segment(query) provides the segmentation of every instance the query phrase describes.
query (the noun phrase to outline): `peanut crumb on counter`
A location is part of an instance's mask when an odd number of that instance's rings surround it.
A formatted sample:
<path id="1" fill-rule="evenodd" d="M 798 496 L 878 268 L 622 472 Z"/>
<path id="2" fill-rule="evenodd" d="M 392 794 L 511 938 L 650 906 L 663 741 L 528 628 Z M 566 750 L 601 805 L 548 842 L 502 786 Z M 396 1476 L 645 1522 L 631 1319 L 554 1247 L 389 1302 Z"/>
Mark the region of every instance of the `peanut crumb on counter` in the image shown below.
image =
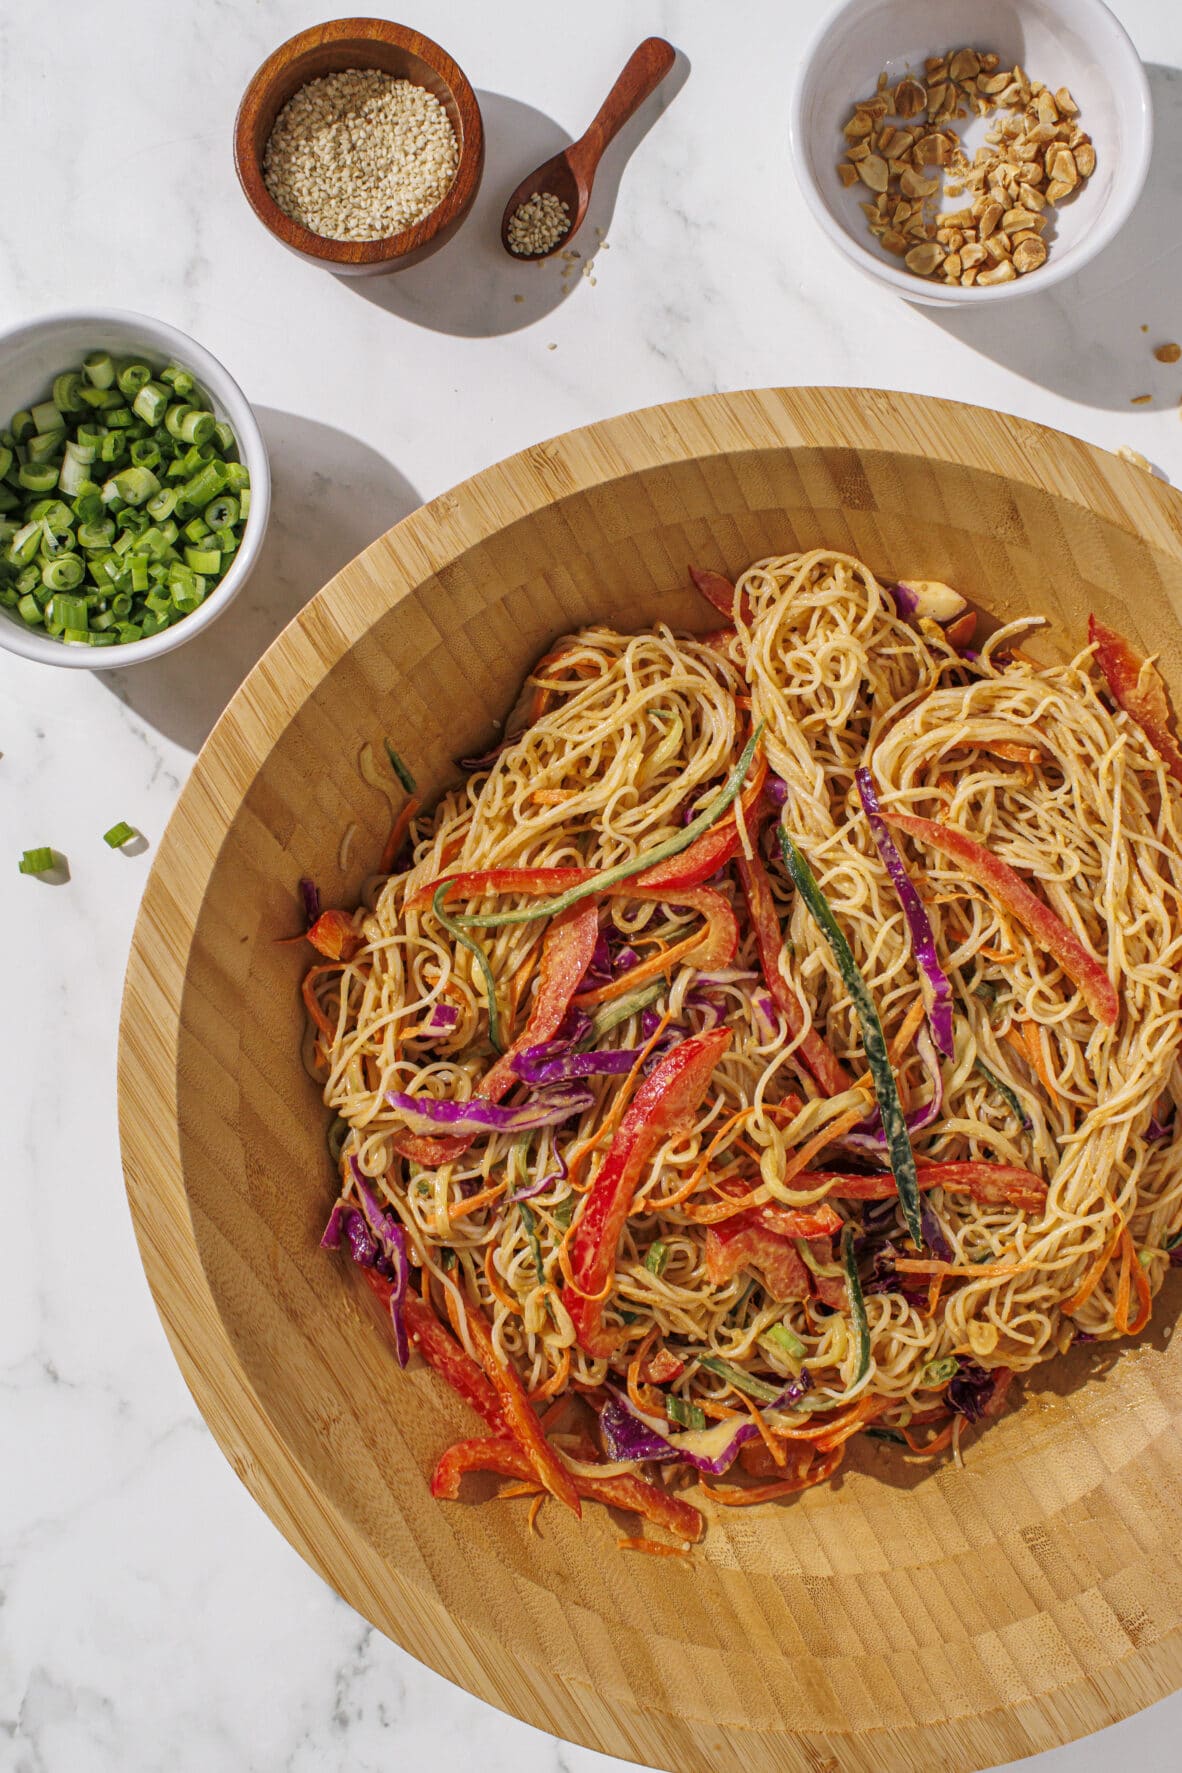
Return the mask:
<path id="1" fill-rule="evenodd" d="M 1144 393 L 1131 397 L 1130 404 L 1138 405 L 1147 403 L 1151 401 L 1152 395 L 1148 393 Z"/>
<path id="2" fill-rule="evenodd" d="M 1178 362 L 1182 355 L 1182 346 L 1173 341 L 1160 344 L 1154 351 L 1155 358 L 1160 362 L 1170 364 Z"/>

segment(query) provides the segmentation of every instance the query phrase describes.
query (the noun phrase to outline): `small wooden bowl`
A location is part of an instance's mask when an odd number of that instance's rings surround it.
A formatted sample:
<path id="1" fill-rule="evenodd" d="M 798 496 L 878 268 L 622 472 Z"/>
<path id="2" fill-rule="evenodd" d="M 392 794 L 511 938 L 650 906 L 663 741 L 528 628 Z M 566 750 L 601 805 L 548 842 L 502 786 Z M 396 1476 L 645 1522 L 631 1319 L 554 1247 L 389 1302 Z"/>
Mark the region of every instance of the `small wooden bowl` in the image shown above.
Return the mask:
<path id="1" fill-rule="evenodd" d="M 344 275 L 373 275 L 400 269 L 428 257 L 456 232 L 472 207 L 484 166 L 484 128 L 476 95 L 462 70 L 436 42 L 412 29 L 383 19 L 345 18 L 308 28 L 280 45 L 258 69 L 247 86 L 236 119 L 234 141 L 235 166 L 243 190 L 257 217 L 277 239 L 300 257 Z M 313 79 L 353 69 L 377 70 L 411 81 L 432 93 L 446 110 L 459 145 L 459 162 L 453 184 L 441 202 L 422 220 L 397 235 L 367 241 L 341 241 L 324 238 L 292 219 L 277 205 L 265 186 L 262 170 L 264 152 L 278 114 L 296 91 Z"/>

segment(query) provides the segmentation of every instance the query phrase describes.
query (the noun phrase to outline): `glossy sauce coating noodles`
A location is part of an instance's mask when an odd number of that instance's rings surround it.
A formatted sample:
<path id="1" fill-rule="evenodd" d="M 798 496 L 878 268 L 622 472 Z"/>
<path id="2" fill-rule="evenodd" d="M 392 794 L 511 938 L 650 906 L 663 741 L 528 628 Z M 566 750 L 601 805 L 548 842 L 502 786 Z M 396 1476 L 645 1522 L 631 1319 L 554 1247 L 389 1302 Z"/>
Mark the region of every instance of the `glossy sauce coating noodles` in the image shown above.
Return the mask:
<path id="1" fill-rule="evenodd" d="M 848 1432 L 956 1427 L 988 1405 L 995 1379 L 1065 1351 L 1078 1331 L 1103 1339 L 1143 1326 L 1182 1219 L 1182 1149 L 1172 1130 L 1182 1093 L 1180 793 L 1135 721 L 1111 705 L 1089 651 L 1067 664 L 1037 665 L 1018 650 L 1024 623 L 995 634 L 980 653 L 959 652 L 939 622 L 911 613 L 856 559 L 820 551 L 757 562 L 737 582 L 733 625 L 706 639 L 590 628 L 558 644 L 528 680 L 530 725 L 412 826 L 410 845 L 355 920 L 357 951 L 312 971 L 308 1060 L 341 1124 L 342 1201 L 356 1209 L 359 1172 L 405 1234 L 412 1287 L 479 1362 L 473 1311 L 538 1409 L 578 1396 L 597 1411 L 611 1398 L 666 1438 L 760 1418 L 739 1467 L 791 1489 L 829 1474 Z M 1090 968 L 1091 997 L 989 875 L 896 824 L 891 834 L 929 918 L 954 1009 L 951 1056 L 933 1047 L 912 936 L 854 775 L 868 768 L 887 823 L 904 814 L 957 830 L 1027 883 Z M 919 1169 L 927 1249 L 910 1244 L 892 1176 L 849 978 L 785 868 L 775 829 L 780 819 L 807 862 L 877 1007 Z M 709 876 L 679 880 L 695 847 L 666 860 L 667 891 L 633 870 L 560 913 L 486 924 L 455 921 L 535 911 L 548 895 L 508 879 L 464 883 L 487 870 L 621 870 L 674 844 L 729 781 L 754 731 L 760 743 L 741 793 L 707 829 L 731 844 Z M 588 1244 L 634 1129 L 694 1042 L 711 1037 L 718 1055 L 699 1098 L 646 1124 L 650 1148 L 630 1177 L 615 1253 Z M 542 1043 L 523 1050 L 567 952 L 595 938 L 595 951 Z M 445 1116 L 481 1098 L 498 1063 L 506 1082 L 480 1131 L 451 1135 Z M 570 1267 L 594 1256 L 609 1277 L 592 1302 L 601 1332 L 582 1332 L 592 1292 Z M 583 1435 L 555 1434 L 562 1460 L 601 1458 L 583 1405 Z M 531 1078 L 497 1060 L 483 956 L 495 988 L 497 1030 Z M 605 1439 L 611 1471 L 628 1470 L 617 1436 Z M 1116 994 L 1112 1026 L 1093 1012 L 1104 991 Z M 545 1113 L 563 1088 L 574 1105 Z"/>

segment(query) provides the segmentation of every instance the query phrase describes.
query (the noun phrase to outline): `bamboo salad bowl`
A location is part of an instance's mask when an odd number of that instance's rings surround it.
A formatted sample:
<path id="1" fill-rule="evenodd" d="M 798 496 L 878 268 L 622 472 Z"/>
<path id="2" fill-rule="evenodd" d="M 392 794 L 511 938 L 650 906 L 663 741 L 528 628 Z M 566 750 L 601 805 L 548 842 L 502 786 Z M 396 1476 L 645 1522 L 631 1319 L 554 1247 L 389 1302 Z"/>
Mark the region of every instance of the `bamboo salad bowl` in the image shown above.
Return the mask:
<path id="1" fill-rule="evenodd" d="M 334 1188 L 320 1097 L 300 1066 L 302 949 L 274 942 L 298 926 L 296 881 L 312 875 L 329 904 L 353 904 L 387 834 L 390 806 L 358 773 L 358 752 L 390 732 L 427 794 L 451 779 L 453 758 L 485 749 L 531 664 L 559 634 L 592 620 L 708 629 L 717 618 L 687 589 L 686 562 L 733 572 L 760 555 L 823 544 L 860 554 L 879 572 L 950 581 L 1002 620 L 1035 609 L 1053 618 L 1058 651 L 1080 646 L 1089 609 L 1158 654 L 1177 701 L 1182 687 L 1182 498 L 1112 455 L 1026 422 L 943 401 L 863 390 L 799 389 L 720 395 L 621 417 L 543 444 L 498 465 L 407 518 L 345 568 L 279 637 L 233 700 L 202 753 L 161 845 L 135 934 L 123 1009 L 120 1095 L 126 1180 L 143 1262 L 171 1344 L 201 1411 L 241 1479 L 306 1561 L 367 1619 L 440 1673 L 535 1726 L 612 1754 L 683 1773 L 980 1770 L 1085 1735 L 1182 1685 L 1182 1339 L 1168 1340 L 1181 1292 L 1172 1276 L 1140 1346 L 1085 1348 L 1032 1374 L 1009 1413 L 970 1443 L 964 1467 L 908 1465 L 880 1444 L 852 1456 L 832 1483 L 784 1504 L 711 1512 L 705 1543 L 683 1562 L 617 1553 L 618 1521 L 588 1508 L 582 1526 L 555 1507 L 531 1537 L 524 1504 L 433 1503 L 426 1484 L 436 1455 L 476 1422 L 419 1361 L 403 1373 L 348 1264 L 317 1248 Z M 342 828 L 358 825 L 342 868 Z"/>

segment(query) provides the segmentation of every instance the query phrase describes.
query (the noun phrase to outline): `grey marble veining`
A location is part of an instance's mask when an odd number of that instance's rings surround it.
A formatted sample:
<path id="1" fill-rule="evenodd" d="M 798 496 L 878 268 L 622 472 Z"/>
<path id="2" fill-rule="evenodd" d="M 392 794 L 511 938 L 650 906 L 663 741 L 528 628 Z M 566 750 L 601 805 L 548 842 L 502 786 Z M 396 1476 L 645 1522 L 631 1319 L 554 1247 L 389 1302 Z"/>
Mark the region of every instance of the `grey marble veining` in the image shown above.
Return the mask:
<path id="1" fill-rule="evenodd" d="M 795 57 L 825 4 L 790 0 L 600 0 L 572 15 L 532 0 L 437 0 L 408 17 L 452 50 L 480 92 L 490 133 L 489 178 L 472 220 L 443 255 L 401 277 L 353 286 L 295 261 L 264 235 L 237 190 L 230 155 L 231 124 L 244 81 L 271 47 L 325 12 L 300 0 L 56 1 L 52 6 L 0 5 L 0 104 L 11 195 L 0 216 L 0 325 L 73 304 L 140 308 L 190 330 L 227 363 L 255 403 L 274 458 L 275 508 L 265 561 L 234 609 L 199 641 L 151 667 L 103 676 L 51 671 L 0 654 L 0 923 L 7 940 L 0 1269 L 0 1773 L 368 1773 L 400 1766 L 487 1773 L 606 1773 L 619 1764 L 551 1740 L 455 1690 L 373 1632 L 311 1574 L 237 1482 L 197 1415 L 168 1351 L 137 1258 L 123 1193 L 115 1119 L 115 1044 L 122 970 L 150 858 L 202 738 L 263 647 L 327 576 L 415 504 L 517 448 L 615 411 L 714 389 L 816 380 L 915 389 L 1008 409 L 1113 447 L 1128 443 L 1182 481 L 1181 373 L 1152 363 L 1150 344 L 1182 333 L 1182 18 L 1175 0 L 1113 0 L 1151 69 L 1159 143 L 1146 202 L 1125 233 L 1083 277 L 1004 315 L 934 316 L 861 281 L 809 221 L 789 168 L 784 100 Z M 683 86 L 605 171 L 580 251 L 596 253 L 591 278 L 502 260 L 495 237 L 503 196 L 526 170 L 585 126 L 633 45 L 650 30 L 670 36 L 690 64 Z M 1182 1697 L 1099 1736 L 1028 1764 L 1040 1773 L 1092 1773 L 1132 1760 L 1147 1773 L 1177 1768 Z M 57 886 L 17 876 L 19 850 L 45 842 L 67 854 L 70 880 Z M 122 817 L 146 833 L 147 854 L 112 854 L 100 833 Z"/>

